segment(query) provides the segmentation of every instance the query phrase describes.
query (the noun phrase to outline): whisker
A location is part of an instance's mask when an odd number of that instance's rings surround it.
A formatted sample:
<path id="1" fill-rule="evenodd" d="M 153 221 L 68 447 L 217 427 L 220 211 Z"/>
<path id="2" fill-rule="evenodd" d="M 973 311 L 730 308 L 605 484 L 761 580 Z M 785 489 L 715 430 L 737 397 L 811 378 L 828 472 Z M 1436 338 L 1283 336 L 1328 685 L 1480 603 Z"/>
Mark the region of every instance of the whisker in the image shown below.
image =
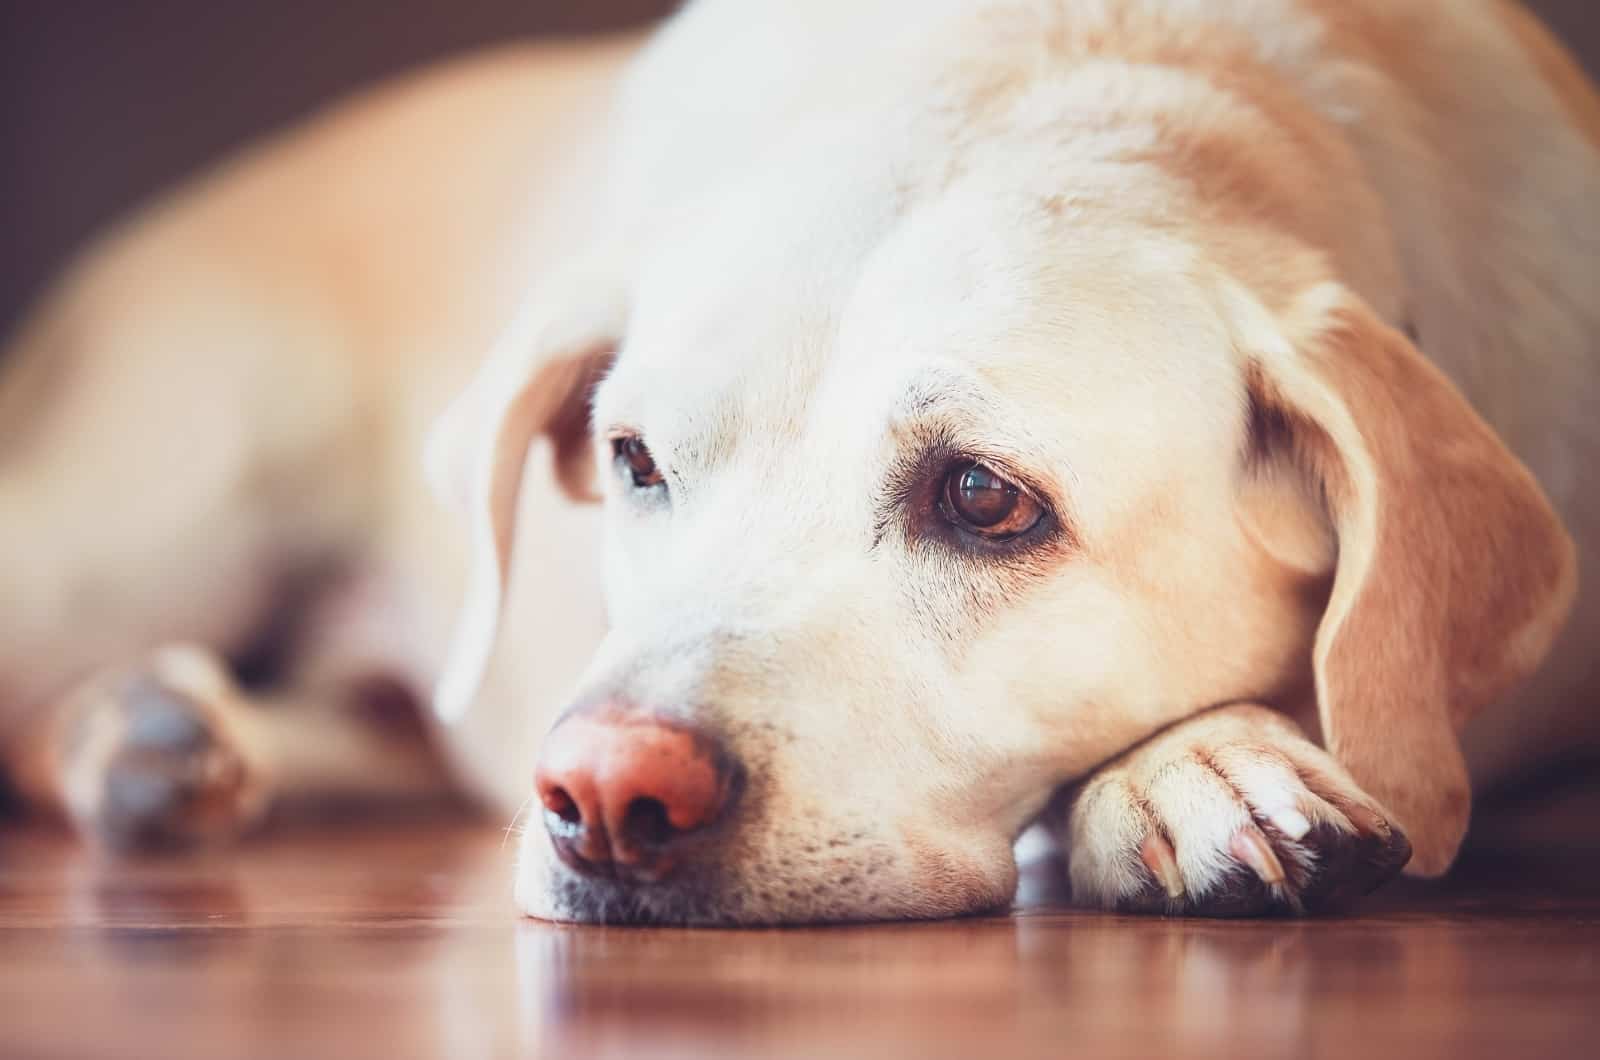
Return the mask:
<path id="1" fill-rule="evenodd" d="M 519 806 L 504 831 L 500 848 L 502 852 L 514 831 L 519 837 L 526 831 L 517 829 L 518 822 L 535 797 L 535 793 L 530 793 Z"/>

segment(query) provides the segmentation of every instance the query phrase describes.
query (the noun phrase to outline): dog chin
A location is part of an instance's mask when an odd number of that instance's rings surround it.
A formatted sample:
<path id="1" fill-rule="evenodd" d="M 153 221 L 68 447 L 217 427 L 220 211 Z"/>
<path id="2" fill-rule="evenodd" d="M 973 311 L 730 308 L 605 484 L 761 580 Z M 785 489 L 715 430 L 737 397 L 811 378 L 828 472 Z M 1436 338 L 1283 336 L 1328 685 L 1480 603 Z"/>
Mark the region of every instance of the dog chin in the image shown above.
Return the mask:
<path id="1" fill-rule="evenodd" d="M 515 902 L 524 914 L 540 920 L 578 923 L 701 926 L 728 926 L 774 921 L 782 917 L 755 912 L 746 895 L 702 877 L 638 887 L 614 880 L 585 878 L 565 867 L 547 851 L 525 849 L 518 867 Z"/>
<path id="2" fill-rule="evenodd" d="M 648 886 L 580 875 L 559 860 L 542 833 L 528 833 L 521 844 L 514 899 L 522 913 L 540 920 L 580 923 L 727 927 L 950 918 L 1005 909 L 1014 895 L 1018 872 L 1008 844 L 996 850 L 993 862 L 937 858 L 937 871 L 920 872 L 882 847 L 872 848 L 808 873 L 762 871 L 758 865 L 749 874 L 736 874 L 724 867 L 704 866 Z"/>
<path id="3" fill-rule="evenodd" d="M 608 881 L 591 881 L 568 876 L 555 880 L 550 890 L 549 905 L 561 921 L 608 924 L 695 926 L 733 926 L 771 921 L 772 917 L 752 916 L 742 902 L 719 897 L 703 888 L 680 885 L 657 885 L 642 889 L 631 888 Z"/>
<path id="4" fill-rule="evenodd" d="M 639 887 L 612 880 L 585 878 L 556 863 L 535 874 L 524 873 L 517 889 L 517 904 L 527 916 L 550 921 L 593 924 L 726 927 L 816 919 L 775 907 L 760 896 L 701 877 Z M 528 877 L 537 874 L 537 882 Z"/>
<path id="5" fill-rule="evenodd" d="M 727 927 L 793 924 L 811 924 L 947 918 L 992 912 L 1006 908 L 1012 894 L 1003 883 L 951 892 L 913 883 L 894 890 L 899 897 L 841 893 L 826 885 L 746 886 L 701 877 L 637 888 L 611 880 L 583 878 L 552 859 L 538 866 L 525 865 L 519 873 L 515 902 L 531 918 L 555 922 L 624 925 Z"/>

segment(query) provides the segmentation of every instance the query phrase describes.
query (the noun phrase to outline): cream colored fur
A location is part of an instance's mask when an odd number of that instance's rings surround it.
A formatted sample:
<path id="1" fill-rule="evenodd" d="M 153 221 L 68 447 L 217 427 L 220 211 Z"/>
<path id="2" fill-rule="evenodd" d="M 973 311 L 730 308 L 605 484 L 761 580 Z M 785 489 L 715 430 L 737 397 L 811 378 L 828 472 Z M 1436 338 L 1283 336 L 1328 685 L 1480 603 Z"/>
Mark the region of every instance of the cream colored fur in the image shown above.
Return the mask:
<path id="1" fill-rule="evenodd" d="M 758 782 L 712 892 L 633 910 L 668 918 L 747 921 L 946 915 L 1006 902 L 1016 879 L 1011 843 L 1039 815 L 1067 842 L 1075 893 L 1105 905 L 1218 912 L 1243 873 L 1266 888 L 1248 900 L 1297 907 L 1334 888 L 1340 850 L 1397 863 L 1409 836 L 1415 872 L 1444 872 L 1466 828 L 1468 788 L 1597 741 L 1589 645 L 1600 616 L 1575 567 L 1600 538 L 1600 500 L 1580 475 L 1600 455 L 1594 262 L 1600 252 L 1600 150 L 1590 89 L 1557 49 L 1504 4 L 1466 0 L 987 0 L 983 3 L 701 0 L 634 54 L 629 42 L 568 55 L 509 53 L 354 108 L 249 159 L 156 210 L 79 267 L 21 336 L 0 409 L 27 409 L 21 429 L 0 427 L 1 586 L 1 686 L 25 703 L 96 667 L 178 637 L 226 651 L 264 609 L 263 556 L 335 556 L 408 603 L 368 655 L 437 685 L 441 732 L 468 784 L 513 806 L 529 794 L 535 741 L 572 700 L 619 697 L 716 728 Z M 1007 469 L 1048 505 L 1062 532 L 998 561 L 929 537 L 904 467 L 937 446 Z M 536 820 L 523 837 L 516 891 L 527 912 L 560 919 L 613 915 L 558 865 Z M 610 437 L 643 436 L 667 475 L 667 500 L 636 497 L 609 461 Z M 430 477 L 465 519 L 441 521 L 419 483 L 422 428 L 458 390 L 430 443 Z M 25 397 L 61 355 L 78 364 L 47 402 Z M 94 610 L 70 586 L 112 585 Z"/>

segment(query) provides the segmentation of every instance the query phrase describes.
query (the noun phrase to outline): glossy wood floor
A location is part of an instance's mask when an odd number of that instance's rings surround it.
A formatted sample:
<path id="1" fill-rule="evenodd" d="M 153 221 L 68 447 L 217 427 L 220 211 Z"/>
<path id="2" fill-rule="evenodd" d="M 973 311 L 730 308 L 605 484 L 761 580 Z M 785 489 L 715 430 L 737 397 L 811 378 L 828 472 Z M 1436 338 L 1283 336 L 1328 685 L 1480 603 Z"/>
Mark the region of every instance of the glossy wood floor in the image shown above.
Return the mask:
<path id="1" fill-rule="evenodd" d="M 494 827 L 440 822 L 271 835 L 229 854 L 132 865 L 103 861 L 57 834 L 33 829 L 0 833 L 0 1057 L 588 1056 L 1150 1057 L 1267 1055 L 1461 1057 L 1600 1056 L 1600 905 L 1591 864 L 1479 865 L 1447 885 L 1394 889 L 1351 918 L 1310 922 L 1214 922 L 1119 918 L 1051 906 L 1047 872 L 1031 872 L 1029 905 L 1010 916 L 931 924 L 736 932 L 562 927 L 517 919 L 506 900 L 511 853 Z"/>

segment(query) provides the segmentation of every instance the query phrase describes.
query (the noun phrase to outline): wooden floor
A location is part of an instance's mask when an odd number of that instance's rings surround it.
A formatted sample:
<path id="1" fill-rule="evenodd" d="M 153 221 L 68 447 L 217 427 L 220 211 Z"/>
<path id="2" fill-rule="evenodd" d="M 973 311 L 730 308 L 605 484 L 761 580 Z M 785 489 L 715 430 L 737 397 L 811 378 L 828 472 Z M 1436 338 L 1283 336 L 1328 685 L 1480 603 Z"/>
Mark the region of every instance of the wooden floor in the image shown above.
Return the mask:
<path id="1" fill-rule="evenodd" d="M 657 1055 L 662 1056 L 1119 1057 L 1276 1055 L 1454 1057 L 1600 1056 L 1600 903 L 1591 866 L 1481 864 L 1448 885 L 1390 891 L 1353 918 L 1307 922 L 1206 922 L 1112 917 L 1051 906 L 1047 872 L 1029 875 L 1030 904 L 1012 915 L 942 923 L 738 932 L 562 927 L 517 919 L 506 898 L 511 852 L 494 827 L 441 822 L 272 835 L 227 855 L 130 865 L 103 861 L 48 831 L 0 832 L 0 1057 L 336 1057 Z"/>

